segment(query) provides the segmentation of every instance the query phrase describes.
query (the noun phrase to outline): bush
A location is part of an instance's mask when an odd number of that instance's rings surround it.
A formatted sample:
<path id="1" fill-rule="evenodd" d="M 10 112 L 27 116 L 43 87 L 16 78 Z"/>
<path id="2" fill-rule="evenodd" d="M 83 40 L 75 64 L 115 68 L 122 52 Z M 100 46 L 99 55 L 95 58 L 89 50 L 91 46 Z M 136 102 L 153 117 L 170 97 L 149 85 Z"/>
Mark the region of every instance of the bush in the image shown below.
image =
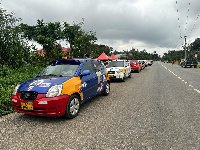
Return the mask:
<path id="1" fill-rule="evenodd" d="M 32 78 L 37 75 L 38 72 L 44 68 L 41 66 L 37 66 L 35 67 L 31 65 L 27 65 L 22 67 L 21 67 L 17 69 L 13 69 L 6 67 L 0 69 L 0 116 L 2 116 L 10 113 L 14 111 L 13 110 L 11 103 L 11 99 L 12 93 L 16 85 L 31 78 Z"/>

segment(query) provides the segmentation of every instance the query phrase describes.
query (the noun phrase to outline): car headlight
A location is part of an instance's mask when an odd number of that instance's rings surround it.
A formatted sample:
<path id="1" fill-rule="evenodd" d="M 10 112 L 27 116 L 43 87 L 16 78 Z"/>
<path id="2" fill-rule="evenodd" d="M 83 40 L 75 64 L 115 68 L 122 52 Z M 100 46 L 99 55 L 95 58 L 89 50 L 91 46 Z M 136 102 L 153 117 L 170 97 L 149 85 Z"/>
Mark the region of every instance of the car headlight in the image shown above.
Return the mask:
<path id="1" fill-rule="evenodd" d="M 55 85 L 51 87 L 48 91 L 46 95 L 46 97 L 51 97 L 60 96 L 63 88 L 63 85 L 61 84 L 59 85 Z"/>
<path id="2" fill-rule="evenodd" d="M 20 85 L 18 84 L 15 88 L 13 92 L 13 95 L 16 95 L 18 89 Z"/>

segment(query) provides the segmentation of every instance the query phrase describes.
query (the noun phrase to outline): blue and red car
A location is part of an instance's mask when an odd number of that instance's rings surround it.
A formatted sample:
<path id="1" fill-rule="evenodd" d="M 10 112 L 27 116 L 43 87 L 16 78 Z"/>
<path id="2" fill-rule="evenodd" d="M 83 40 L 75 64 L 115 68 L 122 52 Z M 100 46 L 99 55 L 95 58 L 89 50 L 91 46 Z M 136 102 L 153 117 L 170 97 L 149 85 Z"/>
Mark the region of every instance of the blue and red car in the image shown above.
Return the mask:
<path id="1" fill-rule="evenodd" d="M 92 59 L 67 59 L 65 60 L 57 60 L 50 63 L 50 65 L 45 68 L 41 71 L 33 78 L 19 84 L 16 87 L 11 98 L 14 110 L 18 112 L 27 114 L 43 116 L 61 116 L 63 115 L 67 118 L 73 118 L 77 116 L 80 109 L 81 104 L 96 95 L 100 93 L 107 96 L 110 92 L 110 81 L 107 72 L 106 68 L 102 62 L 98 60 Z"/>

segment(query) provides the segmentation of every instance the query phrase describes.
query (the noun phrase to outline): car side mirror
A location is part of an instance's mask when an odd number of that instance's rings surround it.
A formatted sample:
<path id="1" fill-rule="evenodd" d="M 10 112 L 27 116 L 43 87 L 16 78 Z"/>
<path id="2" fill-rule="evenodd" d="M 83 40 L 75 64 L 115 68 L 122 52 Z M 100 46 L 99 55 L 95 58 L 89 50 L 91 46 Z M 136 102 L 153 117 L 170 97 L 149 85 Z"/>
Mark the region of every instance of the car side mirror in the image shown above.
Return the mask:
<path id="1" fill-rule="evenodd" d="M 83 73 L 82 71 L 81 76 L 91 75 L 90 74 L 90 70 L 83 70 Z"/>

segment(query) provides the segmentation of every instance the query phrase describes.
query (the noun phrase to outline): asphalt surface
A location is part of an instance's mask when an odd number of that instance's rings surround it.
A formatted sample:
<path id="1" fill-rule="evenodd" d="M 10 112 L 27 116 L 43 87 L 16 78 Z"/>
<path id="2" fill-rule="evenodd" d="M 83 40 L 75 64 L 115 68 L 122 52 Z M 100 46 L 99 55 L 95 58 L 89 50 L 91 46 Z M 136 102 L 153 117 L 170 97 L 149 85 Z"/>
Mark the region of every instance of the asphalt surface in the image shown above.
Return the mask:
<path id="1" fill-rule="evenodd" d="M 61 117 L 44 117 L 34 116 L 16 113 L 0 118 L 0 150 L 5 150 L 14 149 L 18 150 L 23 149 L 35 150 L 64 149 L 85 149 L 94 150 L 98 149 L 107 150 L 125 149 L 142 150 L 200 150 L 200 72 L 200 68 L 182 68 L 177 65 L 167 64 L 160 62 L 154 62 L 154 64 L 146 68 L 139 73 L 132 73 L 132 78 L 128 78 L 125 82 L 119 82 L 117 81 L 111 82 L 111 92 L 109 96 L 104 96 L 100 95 L 82 105 L 81 110 L 78 116 L 71 120 L 67 120 Z"/>

